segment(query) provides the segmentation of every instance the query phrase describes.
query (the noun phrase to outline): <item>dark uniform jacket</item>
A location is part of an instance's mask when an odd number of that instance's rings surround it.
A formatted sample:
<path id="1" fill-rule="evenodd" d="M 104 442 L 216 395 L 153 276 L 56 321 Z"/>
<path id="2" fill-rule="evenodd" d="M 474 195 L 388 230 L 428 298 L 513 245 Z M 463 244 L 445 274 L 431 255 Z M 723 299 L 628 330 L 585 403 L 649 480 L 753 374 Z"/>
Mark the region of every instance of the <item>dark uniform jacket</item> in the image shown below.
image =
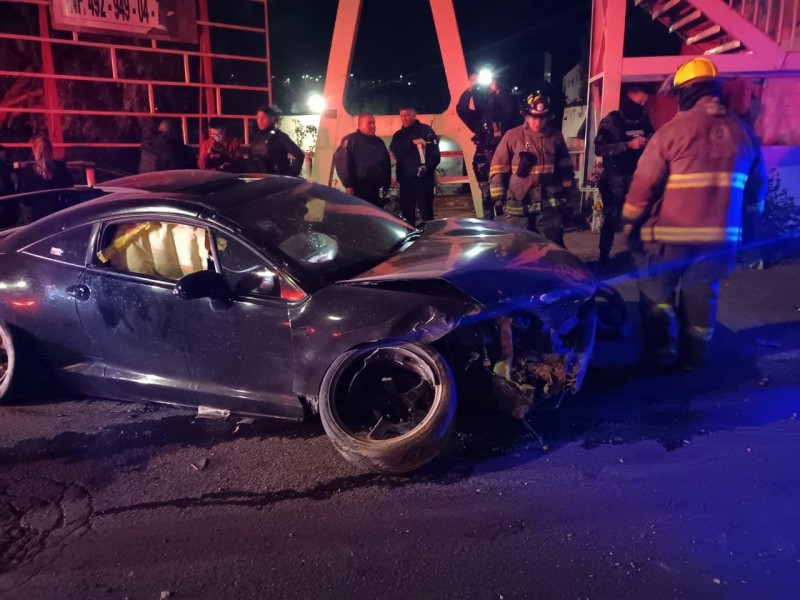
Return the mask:
<path id="1" fill-rule="evenodd" d="M 677 114 L 671 121 L 658 130 L 648 144 L 640 160 L 623 207 L 623 219 L 636 224 L 640 231 L 642 241 L 682 244 L 717 244 L 734 243 L 742 239 L 744 222 L 756 221 L 763 211 L 767 185 L 767 178 L 760 146 L 752 130 L 741 119 L 729 115 L 715 98 L 703 98 L 691 109 Z"/>
<path id="2" fill-rule="evenodd" d="M 609 195 L 618 198 L 617 202 L 622 203 L 643 150 L 634 150 L 627 147 L 627 143 L 637 137 L 651 138 L 654 132 L 654 128 L 647 114 L 625 96 L 623 100 L 623 110 L 610 112 L 600 123 L 594 142 L 596 155 L 603 158 L 603 172 L 599 185 L 604 198 L 610 200 Z"/>
<path id="3" fill-rule="evenodd" d="M 341 182 L 345 188 L 362 188 L 375 189 L 382 188 L 387 191 L 391 184 L 391 164 L 389 154 L 383 141 L 379 137 L 366 135 L 359 130 L 344 137 L 339 147 L 334 154 L 333 161 Z"/>
<path id="4" fill-rule="evenodd" d="M 473 88 L 468 88 L 460 97 L 456 107 L 456 111 L 459 117 L 474 134 L 473 141 L 480 151 L 493 151 L 499 143 L 503 134 L 513 127 L 519 124 L 518 112 L 516 102 L 509 96 L 501 91 L 495 94 L 486 92 L 482 93 Z M 475 108 L 470 108 L 469 104 L 472 99 Z"/>
<path id="5" fill-rule="evenodd" d="M 562 134 L 552 126 L 546 126 L 542 132 L 536 133 L 524 124 L 510 130 L 504 135 L 493 156 L 490 171 L 490 192 L 493 200 L 505 201 L 507 212 L 513 216 L 541 212 L 543 205 L 557 207 L 560 199 L 564 197 L 572 184 L 574 172 L 569 152 Z M 521 152 L 527 152 L 534 155 L 534 163 L 527 176 L 519 177 L 518 170 Z"/>
<path id="6" fill-rule="evenodd" d="M 254 171 L 264 173 L 299 176 L 302 170 L 305 154 L 284 132 L 273 127 L 266 130 L 257 130 L 251 137 L 249 160 Z"/>
<path id="7" fill-rule="evenodd" d="M 431 127 L 415 120 L 413 124 L 396 132 L 391 140 L 390 149 L 396 160 L 396 177 L 401 186 L 405 185 L 418 184 L 425 187 L 433 187 L 434 183 L 435 169 L 439 164 L 441 159 L 438 143 L 438 138 Z M 421 163 L 417 146 L 413 144 L 413 139 L 422 139 L 426 140 L 425 155 L 426 172 L 423 177 L 417 177 Z"/>
<path id="8" fill-rule="evenodd" d="M 149 142 L 144 143 L 141 148 L 139 173 L 184 169 L 196 169 L 196 158 L 192 149 L 182 143 L 182 140 L 166 132 L 160 132 Z"/>

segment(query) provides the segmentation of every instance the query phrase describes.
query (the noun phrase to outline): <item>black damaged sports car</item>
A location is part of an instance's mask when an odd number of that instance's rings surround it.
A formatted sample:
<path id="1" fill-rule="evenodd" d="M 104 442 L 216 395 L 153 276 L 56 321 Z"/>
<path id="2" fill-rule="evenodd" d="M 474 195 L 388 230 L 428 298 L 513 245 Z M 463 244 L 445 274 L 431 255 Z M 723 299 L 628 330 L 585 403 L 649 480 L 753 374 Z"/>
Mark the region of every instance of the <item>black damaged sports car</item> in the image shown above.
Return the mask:
<path id="1" fill-rule="evenodd" d="M 453 426 L 458 384 L 482 382 L 480 398 L 519 418 L 531 407 L 579 391 L 594 341 L 596 282 L 573 255 L 535 235 L 494 222 L 471 219 L 434 220 L 419 230 L 355 197 L 295 178 L 271 177 L 259 180 L 221 173 L 175 172 L 144 176 L 125 187 L 151 190 L 116 192 L 75 206 L 0 235 L 0 400 L 5 402 L 48 374 L 60 390 L 95 396 L 221 408 L 241 413 L 300 418 L 318 414 L 335 447 L 349 460 L 373 472 L 400 473 L 415 469 L 437 456 Z M 195 183 L 179 185 L 182 193 L 168 192 L 182 178 Z"/>

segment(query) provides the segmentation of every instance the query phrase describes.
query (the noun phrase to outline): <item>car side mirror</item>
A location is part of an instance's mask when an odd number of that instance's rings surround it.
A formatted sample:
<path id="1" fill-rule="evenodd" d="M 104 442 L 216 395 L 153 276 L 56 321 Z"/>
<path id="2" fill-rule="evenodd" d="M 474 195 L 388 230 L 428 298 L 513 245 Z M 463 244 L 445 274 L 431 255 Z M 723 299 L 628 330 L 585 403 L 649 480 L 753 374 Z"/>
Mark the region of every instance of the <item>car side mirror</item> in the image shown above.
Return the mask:
<path id="1" fill-rule="evenodd" d="M 227 301 L 231 300 L 232 294 L 230 288 L 222 275 L 214 271 L 208 270 L 193 272 L 183 277 L 176 282 L 173 289 L 173 294 L 182 300 L 189 300 L 201 298 L 208 298 L 214 300 L 222 300 Z"/>

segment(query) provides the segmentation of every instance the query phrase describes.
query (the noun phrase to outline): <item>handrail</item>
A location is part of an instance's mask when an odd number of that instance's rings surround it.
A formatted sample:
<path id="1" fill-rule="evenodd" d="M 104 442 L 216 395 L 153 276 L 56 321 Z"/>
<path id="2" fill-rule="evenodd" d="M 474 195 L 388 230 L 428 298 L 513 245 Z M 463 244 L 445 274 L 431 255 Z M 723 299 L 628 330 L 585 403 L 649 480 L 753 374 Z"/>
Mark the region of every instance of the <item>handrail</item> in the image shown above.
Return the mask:
<path id="1" fill-rule="evenodd" d="M 730 8 L 738 13 L 779 45 L 787 43 L 792 47 L 800 45 L 800 41 L 797 40 L 798 32 L 798 20 L 800 9 L 800 0 L 723 0 Z"/>

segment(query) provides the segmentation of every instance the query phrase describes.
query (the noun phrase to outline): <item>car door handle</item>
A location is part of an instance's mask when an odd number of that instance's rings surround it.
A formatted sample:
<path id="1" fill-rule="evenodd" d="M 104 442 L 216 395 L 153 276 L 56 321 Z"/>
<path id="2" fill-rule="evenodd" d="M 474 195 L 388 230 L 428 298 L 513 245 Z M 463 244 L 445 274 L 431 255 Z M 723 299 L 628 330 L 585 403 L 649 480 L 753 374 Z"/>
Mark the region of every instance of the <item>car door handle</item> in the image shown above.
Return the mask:
<path id="1" fill-rule="evenodd" d="M 85 301 L 89 300 L 90 296 L 90 289 L 85 285 L 80 284 L 78 285 L 72 285 L 66 288 L 66 293 L 70 296 L 74 298 L 79 301 Z"/>

